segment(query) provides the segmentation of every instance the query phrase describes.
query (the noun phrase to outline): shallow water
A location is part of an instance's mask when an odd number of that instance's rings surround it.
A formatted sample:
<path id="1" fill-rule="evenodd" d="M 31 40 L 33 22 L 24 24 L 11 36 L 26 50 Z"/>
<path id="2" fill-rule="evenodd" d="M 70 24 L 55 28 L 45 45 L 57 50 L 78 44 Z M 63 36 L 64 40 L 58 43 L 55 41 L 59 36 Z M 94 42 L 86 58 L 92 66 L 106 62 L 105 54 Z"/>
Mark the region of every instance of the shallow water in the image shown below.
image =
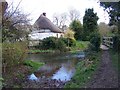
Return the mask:
<path id="1" fill-rule="evenodd" d="M 39 62 L 43 62 L 46 64 L 40 68 L 32 74 L 29 77 L 30 80 L 37 80 L 41 78 L 49 78 L 58 80 L 63 81 L 69 81 L 71 79 L 75 72 L 75 66 L 80 58 L 84 58 L 85 57 L 84 53 L 79 52 L 75 54 L 67 53 L 52 53 L 36 54 L 29 54 L 28 59 L 29 60 L 37 61 Z"/>

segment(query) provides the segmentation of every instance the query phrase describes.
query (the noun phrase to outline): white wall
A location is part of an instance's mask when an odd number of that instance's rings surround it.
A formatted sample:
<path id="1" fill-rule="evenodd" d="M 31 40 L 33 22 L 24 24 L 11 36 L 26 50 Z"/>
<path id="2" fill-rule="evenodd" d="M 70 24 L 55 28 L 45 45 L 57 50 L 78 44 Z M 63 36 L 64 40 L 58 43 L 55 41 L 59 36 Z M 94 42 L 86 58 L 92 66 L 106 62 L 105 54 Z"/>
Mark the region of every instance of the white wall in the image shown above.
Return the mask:
<path id="1" fill-rule="evenodd" d="M 33 33 L 29 34 L 29 39 L 32 40 L 42 40 L 47 37 L 56 37 L 60 38 L 61 37 L 61 33 L 56 33 L 50 32 L 46 32 L 44 33 Z"/>

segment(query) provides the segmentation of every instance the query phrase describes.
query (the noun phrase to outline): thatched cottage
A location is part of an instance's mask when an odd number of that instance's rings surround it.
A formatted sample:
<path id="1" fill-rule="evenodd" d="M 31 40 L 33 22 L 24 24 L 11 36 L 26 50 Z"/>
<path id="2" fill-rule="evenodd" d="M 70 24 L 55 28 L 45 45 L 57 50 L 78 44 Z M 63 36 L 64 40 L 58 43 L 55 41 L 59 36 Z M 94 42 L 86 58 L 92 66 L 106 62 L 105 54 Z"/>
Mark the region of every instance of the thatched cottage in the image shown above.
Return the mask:
<path id="1" fill-rule="evenodd" d="M 35 45 L 40 41 L 38 40 L 42 40 L 47 37 L 55 37 L 59 38 L 63 36 L 63 31 L 61 30 L 56 26 L 46 17 L 46 13 L 42 13 L 44 14 L 41 14 L 39 18 L 38 18 L 34 24 L 34 29 L 29 35 L 30 44 L 33 46 L 33 41 Z"/>

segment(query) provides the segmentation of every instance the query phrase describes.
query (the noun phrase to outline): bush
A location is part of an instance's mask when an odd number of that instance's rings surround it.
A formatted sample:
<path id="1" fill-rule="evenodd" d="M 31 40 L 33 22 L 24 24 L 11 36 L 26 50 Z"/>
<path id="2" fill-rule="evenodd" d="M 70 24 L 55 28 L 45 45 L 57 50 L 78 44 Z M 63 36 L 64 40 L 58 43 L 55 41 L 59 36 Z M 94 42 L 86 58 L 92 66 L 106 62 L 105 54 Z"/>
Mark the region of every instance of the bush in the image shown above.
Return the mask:
<path id="1" fill-rule="evenodd" d="M 40 47 L 40 49 L 46 49 L 44 50 L 48 49 L 57 50 L 63 51 L 66 51 L 66 48 L 68 45 L 69 42 L 69 47 L 75 46 L 76 44 L 76 40 L 69 38 L 60 38 L 52 37 L 48 37 L 44 39 L 43 40 L 41 44 L 40 44 L 38 48 Z"/>
<path id="2" fill-rule="evenodd" d="M 90 36 L 90 48 L 94 51 L 99 51 L 101 42 L 101 39 L 100 34 L 96 33 L 92 33 Z"/>
<path id="3" fill-rule="evenodd" d="M 120 52 L 120 35 L 117 35 L 113 37 L 113 50 L 116 52 Z"/>
<path id="4" fill-rule="evenodd" d="M 56 44 L 57 38 L 55 37 L 46 37 L 48 38 L 44 38 L 42 42 L 42 46 L 40 46 L 44 49 L 56 49 Z"/>
<path id="5" fill-rule="evenodd" d="M 69 43 L 70 48 L 71 46 L 75 46 L 76 44 L 76 40 L 69 38 L 68 37 Z"/>
<path id="6" fill-rule="evenodd" d="M 27 43 L 23 42 L 18 42 L 14 43 L 3 43 L 2 48 L 2 59 L 3 65 L 6 65 L 4 66 L 10 68 L 11 67 L 19 64 L 22 63 L 25 58 L 27 54 Z"/>
<path id="7" fill-rule="evenodd" d="M 60 50 L 61 51 L 66 51 L 66 45 L 63 40 L 59 39 L 58 40 L 56 43 L 56 49 Z"/>
<path id="8" fill-rule="evenodd" d="M 66 50 L 66 45 L 64 41 L 64 39 L 53 37 L 50 37 L 43 39 L 41 48 L 42 47 L 44 49 L 50 49 L 63 51 Z"/>
<path id="9" fill-rule="evenodd" d="M 75 40 L 71 38 L 59 38 L 63 41 L 65 42 L 63 43 L 67 44 L 65 45 L 71 47 L 76 45 L 76 40 Z M 69 40 L 69 41 L 68 42 L 68 40 Z"/>

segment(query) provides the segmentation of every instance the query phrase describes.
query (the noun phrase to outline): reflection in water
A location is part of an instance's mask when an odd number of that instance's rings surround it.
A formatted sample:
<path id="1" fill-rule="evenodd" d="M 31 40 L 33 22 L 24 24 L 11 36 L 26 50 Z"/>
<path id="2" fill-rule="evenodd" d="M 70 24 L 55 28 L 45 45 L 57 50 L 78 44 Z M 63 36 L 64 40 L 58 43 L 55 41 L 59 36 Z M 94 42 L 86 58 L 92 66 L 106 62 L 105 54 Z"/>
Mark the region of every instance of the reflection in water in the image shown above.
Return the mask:
<path id="1" fill-rule="evenodd" d="M 69 67 L 67 64 L 63 64 L 61 68 L 54 74 L 53 75 L 52 79 L 54 79 L 64 81 L 69 81 L 74 74 L 75 70 L 75 68 L 74 67 L 70 68 Z M 68 67 L 67 68 L 67 66 L 68 66 Z"/>
<path id="2" fill-rule="evenodd" d="M 52 76 L 60 67 L 59 65 L 54 65 L 50 63 L 51 64 L 46 64 L 40 68 L 40 69 L 33 73 L 38 77 L 42 77 L 43 76 L 47 77 L 47 78 Z"/>
<path id="3" fill-rule="evenodd" d="M 55 79 L 63 81 L 69 81 L 74 74 L 75 72 L 75 66 L 78 61 L 78 55 L 80 54 L 72 54 L 68 53 L 60 54 L 50 54 L 46 53 L 48 54 L 29 54 L 28 60 L 31 60 L 43 62 L 45 63 L 45 65 L 41 67 L 38 71 L 34 72 L 34 74 L 30 75 L 29 78 L 31 80 L 37 80 L 37 79 L 42 77 Z"/>

